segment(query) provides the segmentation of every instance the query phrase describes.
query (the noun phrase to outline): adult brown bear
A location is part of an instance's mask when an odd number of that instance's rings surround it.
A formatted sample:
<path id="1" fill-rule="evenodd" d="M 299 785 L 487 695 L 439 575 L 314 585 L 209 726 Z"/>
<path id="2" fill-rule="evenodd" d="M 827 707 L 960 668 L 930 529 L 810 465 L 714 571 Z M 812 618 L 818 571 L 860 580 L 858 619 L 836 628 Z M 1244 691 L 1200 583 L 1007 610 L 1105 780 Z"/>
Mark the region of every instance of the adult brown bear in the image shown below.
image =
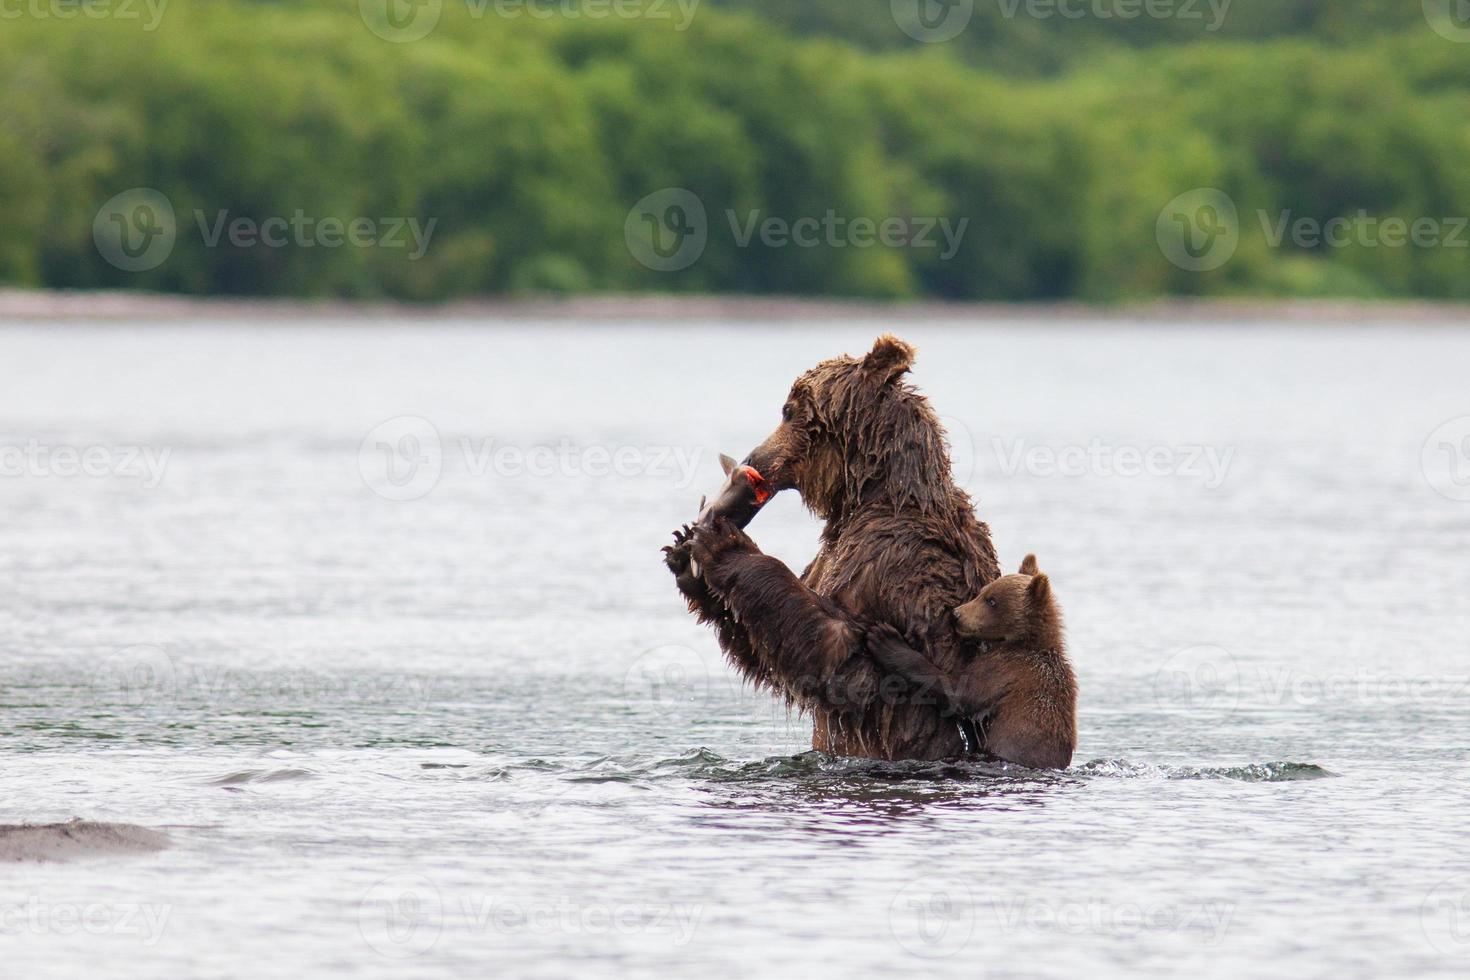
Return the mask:
<path id="1" fill-rule="evenodd" d="M 723 650 L 748 679 L 783 696 L 814 718 L 813 747 L 835 754 L 887 759 L 938 759 L 962 755 L 967 748 L 959 724 L 930 697 L 917 696 L 898 677 L 886 680 L 864 649 L 865 631 L 874 623 L 889 623 L 942 671 L 954 671 L 964 653 L 952 612 L 1000 575 L 987 526 L 976 519 L 970 498 L 954 484 L 941 424 L 924 397 L 903 381 L 916 353 L 910 345 L 885 334 L 862 359 L 844 356 L 825 361 L 796 379 L 783 409 L 781 425 L 746 458 L 772 492 L 794 488 L 824 525 L 819 553 L 799 579 L 778 560 L 764 555 L 733 521 L 717 516 L 676 537 L 665 558 L 693 612 L 715 626 Z"/>

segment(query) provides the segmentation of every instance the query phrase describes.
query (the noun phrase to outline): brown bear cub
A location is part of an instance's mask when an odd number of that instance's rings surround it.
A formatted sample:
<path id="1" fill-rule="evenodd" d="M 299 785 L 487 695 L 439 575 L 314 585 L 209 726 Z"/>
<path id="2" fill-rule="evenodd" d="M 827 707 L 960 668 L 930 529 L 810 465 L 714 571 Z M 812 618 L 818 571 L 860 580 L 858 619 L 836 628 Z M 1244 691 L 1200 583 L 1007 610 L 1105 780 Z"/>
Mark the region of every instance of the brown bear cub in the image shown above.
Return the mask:
<path id="1" fill-rule="evenodd" d="M 1076 742 L 1076 680 L 1064 649 L 1061 616 L 1046 575 L 1039 572 L 1034 554 L 1025 559 L 1018 574 L 1003 576 L 985 587 L 977 597 L 952 611 L 958 634 L 966 642 L 965 659 L 956 671 L 945 673 L 906 643 L 896 629 L 885 624 L 873 627 L 867 634 L 868 651 L 882 667 L 935 696 L 944 710 L 976 725 L 984 750 L 1000 759 L 1038 769 L 1064 769 L 1070 764 Z"/>

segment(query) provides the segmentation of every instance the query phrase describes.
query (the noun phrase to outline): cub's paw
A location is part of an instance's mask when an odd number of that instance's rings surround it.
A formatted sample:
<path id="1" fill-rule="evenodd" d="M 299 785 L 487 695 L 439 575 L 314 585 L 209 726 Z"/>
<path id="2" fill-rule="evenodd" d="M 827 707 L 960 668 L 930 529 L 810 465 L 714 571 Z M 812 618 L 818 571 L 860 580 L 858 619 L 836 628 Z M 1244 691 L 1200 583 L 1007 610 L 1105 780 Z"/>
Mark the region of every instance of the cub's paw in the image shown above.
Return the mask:
<path id="1" fill-rule="evenodd" d="M 727 518 L 717 517 L 713 521 L 694 527 L 692 532 L 691 553 L 697 569 L 710 569 L 725 555 L 735 552 L 757 552 L 753 542 L 743 531 Z"/>
<path id="2" fill-rule="evenodd" d="M 900 670 L 909 664 L 915 654 L 902 635 L 896 628 L 886 623 L 877 623 L 866 632 L 866 645 L 869 653 L 880 665 L 889 670 Z"/>

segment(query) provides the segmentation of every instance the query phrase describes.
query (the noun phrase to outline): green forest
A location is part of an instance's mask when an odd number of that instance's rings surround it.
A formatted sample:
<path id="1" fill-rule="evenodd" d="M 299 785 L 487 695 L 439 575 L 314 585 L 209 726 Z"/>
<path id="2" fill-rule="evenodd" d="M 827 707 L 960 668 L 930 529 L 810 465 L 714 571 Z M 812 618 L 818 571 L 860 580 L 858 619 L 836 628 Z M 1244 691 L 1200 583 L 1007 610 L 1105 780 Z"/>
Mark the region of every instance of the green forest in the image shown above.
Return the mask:
<path id="1" fill-rule="evenodd" d="M 482 295 L 653 292 L 808 294 L 896 299 L 1124 301 L 1171 295 L 1468 299 L 1470 288 L 1470 22 L 1453 0 L 1180 0 L 416 0 L 194 0 L 16 0 L 0 14 L 0 283 L 21 287 L 138 289 L 196 294 L 379 297 L 423 301 Z M 129 266 L 105 242 L 132 230 L 168 233 L 166 257 Z"/>

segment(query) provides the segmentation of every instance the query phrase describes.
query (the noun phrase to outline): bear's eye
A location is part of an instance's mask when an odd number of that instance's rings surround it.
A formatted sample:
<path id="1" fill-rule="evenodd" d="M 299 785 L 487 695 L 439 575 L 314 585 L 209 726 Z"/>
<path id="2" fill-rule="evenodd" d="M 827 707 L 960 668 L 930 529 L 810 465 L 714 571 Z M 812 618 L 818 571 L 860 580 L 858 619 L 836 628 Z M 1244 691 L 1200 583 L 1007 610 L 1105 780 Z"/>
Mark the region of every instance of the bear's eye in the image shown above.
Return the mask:
<path id="1" fill-rule="evenodd" d="M 788 422 L 792 421 L 794 414 L 794 408 L 789 402 L 783 407 L 782 414 L 783 421 Z"/>
<path id="2" fill-rule="evenodd" d="M 986 598 L 986 603 L 990 608 L 994 609 L 998 608 L 998 604 L 997 600 L 993 597 Z"/>

